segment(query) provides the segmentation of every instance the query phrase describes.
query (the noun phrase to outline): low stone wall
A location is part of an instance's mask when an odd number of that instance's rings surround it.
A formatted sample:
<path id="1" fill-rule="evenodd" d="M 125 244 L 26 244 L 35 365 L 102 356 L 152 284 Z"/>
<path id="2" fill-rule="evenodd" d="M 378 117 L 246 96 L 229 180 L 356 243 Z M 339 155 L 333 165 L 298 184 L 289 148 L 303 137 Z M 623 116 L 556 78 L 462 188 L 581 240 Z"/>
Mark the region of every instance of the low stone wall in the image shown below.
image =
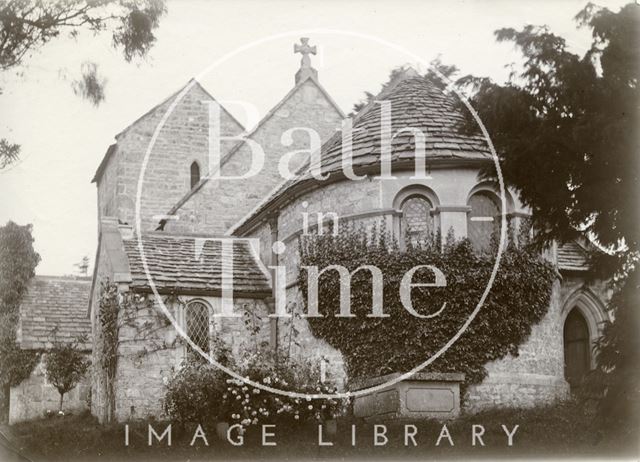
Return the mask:
<path id="1" fill-rule="evenodd" d="M 60 396 L 56 388 L 46 380 L 44 366 L 41 360 L 28 378 L 10 390 L 10 401 L 9 420 L 10 424 L 44 417 L 48 410 L 58 413 Z M 83 381 L 64 396 L 63 405 L 63 412 L 77 414 L 89 409 L 90 405 L 90 388 L 89 373 Z"/>

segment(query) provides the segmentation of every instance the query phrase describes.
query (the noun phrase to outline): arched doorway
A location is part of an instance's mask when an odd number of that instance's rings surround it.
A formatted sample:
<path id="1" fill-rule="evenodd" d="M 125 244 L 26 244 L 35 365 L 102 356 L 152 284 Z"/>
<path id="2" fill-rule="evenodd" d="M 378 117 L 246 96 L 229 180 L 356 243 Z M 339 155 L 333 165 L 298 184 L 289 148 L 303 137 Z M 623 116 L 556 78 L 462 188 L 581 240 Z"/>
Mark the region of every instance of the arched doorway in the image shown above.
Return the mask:
<path id="1" fill-rule="evenodd" d="M 585 375 L 591 368 L 591 358 L 589 329 L 586 320 L 578 308 L 573 308 L 567 317 L 564 326 L 564 360 L 565 378 L 570 385 L 572 390 L 576 390 L 580 385 L 582 380 Z"/>

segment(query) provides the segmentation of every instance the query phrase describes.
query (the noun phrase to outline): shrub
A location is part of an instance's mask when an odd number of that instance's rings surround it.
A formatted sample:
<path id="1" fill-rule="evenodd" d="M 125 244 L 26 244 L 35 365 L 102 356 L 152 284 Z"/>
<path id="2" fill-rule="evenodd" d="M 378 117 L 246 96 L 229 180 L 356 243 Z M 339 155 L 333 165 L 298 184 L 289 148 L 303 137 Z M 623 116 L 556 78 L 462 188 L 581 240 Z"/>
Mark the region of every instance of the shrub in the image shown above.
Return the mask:
<path id="1" fill-rule="evenodd" d="M 218 417 L 224 386 L 224 373 L 204 360 L 194 358 L 187 361 L 179 371 L 172 377 L 167 385 L 167 392 L 164 399 L 165 412 L 171 419 L 181 423 L 194 422 L 204 422 Z"/>
<path id="2" fill-rule="evenodd" d="M 247 426 L 262 423 L 281 423 L 288 424 L 313 420 L 322 421 L 339 416 L 344 410 L 344 400 L 331 399 L 295 398 L 267 392 L 247 385 L 242 381 L 235 379 L 226 379 L 227 385 L 223 399 L 229 422 Z M 282 390 L 308 394 L 331 394 L 336 392 L 337 388 L 331 384 L 321 382 L 318 372 L 307 362 L 297 362 L 287 358 L 276 361 L 274 357 L 269 358 L 267 351 L 260 354 L 251 354 L 244 358 L 244 364 L 242 368 L 242 375 L 258 383 Z"/>
<path id="3" fill-rule="evenodd" d="M 260 390 L 228 375 L 202 358 L 190 357 L 168 382 L 164 403 L 165 411 L 170 418 L 182 423 L 191 422 L 204 422 L 214 419 L 232 424 L 240 424 L 245 427 L 262 423 L 275 423 L 300 422 L 314 419 L 320 421 L 332 418 L 340 414 L 344 408 L 342 400 L 330 399 L 317 400 L 292 398 Z M 264 349 L 259 352 L 251 351 L 243 356 L 238 364 L 231 360 L 224 365 L 238 371 L 240 375 L 253 381 L 280 389 L 311 394 L 328 394 L 336 392 L 336 387 L 320 382 L 318 372 L 312 369 L 308 363 L 282 359 L 277 360 L 275 355 Z M 230 359 L 228 351 L 221 340 L 217 340 L 218 345 L 215 352 L 226 351 L 223 356 Z"/>

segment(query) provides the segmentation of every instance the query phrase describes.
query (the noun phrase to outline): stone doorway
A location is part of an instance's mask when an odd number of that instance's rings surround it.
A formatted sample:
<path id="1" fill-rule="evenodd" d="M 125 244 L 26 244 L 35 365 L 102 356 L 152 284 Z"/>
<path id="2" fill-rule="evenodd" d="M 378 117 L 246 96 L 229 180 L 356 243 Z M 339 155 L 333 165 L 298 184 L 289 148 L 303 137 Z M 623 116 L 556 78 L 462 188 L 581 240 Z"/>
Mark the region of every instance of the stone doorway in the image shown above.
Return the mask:
<path id="1" fill-rule="evenodd" d="M 564 329 L 564 364 L 565 378 L 569 384 L 572 391 L 576 391 L 580 386 L 584 377 L 591 370 L 591 356 L 589 328 L 586 320 L 578 308 L 573 308 L 565 320 Z"/>

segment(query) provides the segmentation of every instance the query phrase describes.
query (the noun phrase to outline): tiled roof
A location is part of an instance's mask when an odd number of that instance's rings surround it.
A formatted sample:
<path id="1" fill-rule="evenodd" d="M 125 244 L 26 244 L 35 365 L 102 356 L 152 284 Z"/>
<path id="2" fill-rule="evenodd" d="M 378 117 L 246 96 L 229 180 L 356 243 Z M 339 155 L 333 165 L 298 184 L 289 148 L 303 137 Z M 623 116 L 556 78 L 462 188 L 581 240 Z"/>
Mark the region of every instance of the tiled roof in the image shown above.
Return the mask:
<path id="1" fill-rule="evenodd" d="M 375 99 L 389 101 L 391 108 L 391 134 L 408 127 L 420 129 L 425 136 L 425 147 L 427 162 L 432 161 L 458 162 L 463 161 L 491 161 L 491 153 L 486 141 L 482 136 L 461 134 L 459 128 L 464 116 L 458 106 L 457 96 L 444 92 L 423 78 L 403 78 Z M 368 173 L 379 174 L 381 153 L 381 126 L 382 104 L 373 102 L 360 111 L 353 121 L 352 148 L 352 164 L 355 172 L 367 170 Z M 415 149 L 415 136 L 408 130 L 394 136 L 391 142 L 391 160 L 394 170 L 402 165 L 409 169 L 414 169 Z M 283 183 L 250 214 L 231 229 L 236 230 L 245 222 L 258 215 L 296 186 L 308 182 L 315 182 L 308 164 L 301 169 L 296 177 Z M 342 133 L 338 132 L 321 147 L 321 173 L 339 172 L 342 170 Z"/>
<path id="2" fill-rule="evenodd" d="M 142 254 L 144 255 L 150 275 L 159 293 L 173 293 L 199 295 L 220 295 L 222 288 L 222 257 L 223 245 L 221 239 L 203 241 L 205 238 L 175 236 L 163 234 L 149 234 L 142 237 L 143 254 L 138 250 L 138 238 L 127 239 L 123 241 L 129 264 L 132 281 L 129 288 L 139 291 L 150 291 L 151 287 L 143 265 Z M 272 295 L 267 270 L 262 266 L 249 241 L 235 239 L 232 244 L 233 257 L 225 255 L 225 262 L 233 262 L 233 289 L 235 295 L 260 298 Z"/>
<path id="3" fill-rule="evenodd" d="M 56 328 L 55 340 L 63 342 L 70 342 L 80 335 L 87 335 L 88 341 L 80 346 L 86 350 L 91 350 L 91 326 L 87 311 L 91 282 L 91 278 L 81 278 L 46 276 L 36 276 L 30 281 L 29 286 L 20 306 L 20 316 L 18 334 L 18 341 L 23 349 L 41 349 L 50 348 L 54 339 L 52 331 Z"/>
<path id="4" fill-rule="evenodd" d="M 557 253 L 557 261 L 559 269 L 567 271 L 584 271 L 588 270 L 588 253 L 586 249 L 575 241 L 559 245 L 558 244 Z"/>
<path id="5" fill-rule="evenodd" d="M 464 118 L 457 106 L 457 97 L 446 93 L 423 78 L 415 77 L 401 80 L 389 90 L 376 99 L 390 102 L 391 109 L 391 134 L 408 127 L 420 129 L 426 138 L 426 152 L 428 159 L 476 159 L 491 160 L 491 155 L 487 143 L 481 135 L 471 136 L 459 133 L 459 127 Z M 352 153 L 354 167 L 360 167 L 379 164 L 381 155 L 381 131 L 382 103 L 371 103 L 358 114 L 353 123 Z M 342 170 L 342 136 L 339 131 L 322 147 L 321 164 L 323 173 Z M 394 136 L 391 142 L 392 162 L 413 161 L 415 150 L 415 137 L 409 130 Z"/>

